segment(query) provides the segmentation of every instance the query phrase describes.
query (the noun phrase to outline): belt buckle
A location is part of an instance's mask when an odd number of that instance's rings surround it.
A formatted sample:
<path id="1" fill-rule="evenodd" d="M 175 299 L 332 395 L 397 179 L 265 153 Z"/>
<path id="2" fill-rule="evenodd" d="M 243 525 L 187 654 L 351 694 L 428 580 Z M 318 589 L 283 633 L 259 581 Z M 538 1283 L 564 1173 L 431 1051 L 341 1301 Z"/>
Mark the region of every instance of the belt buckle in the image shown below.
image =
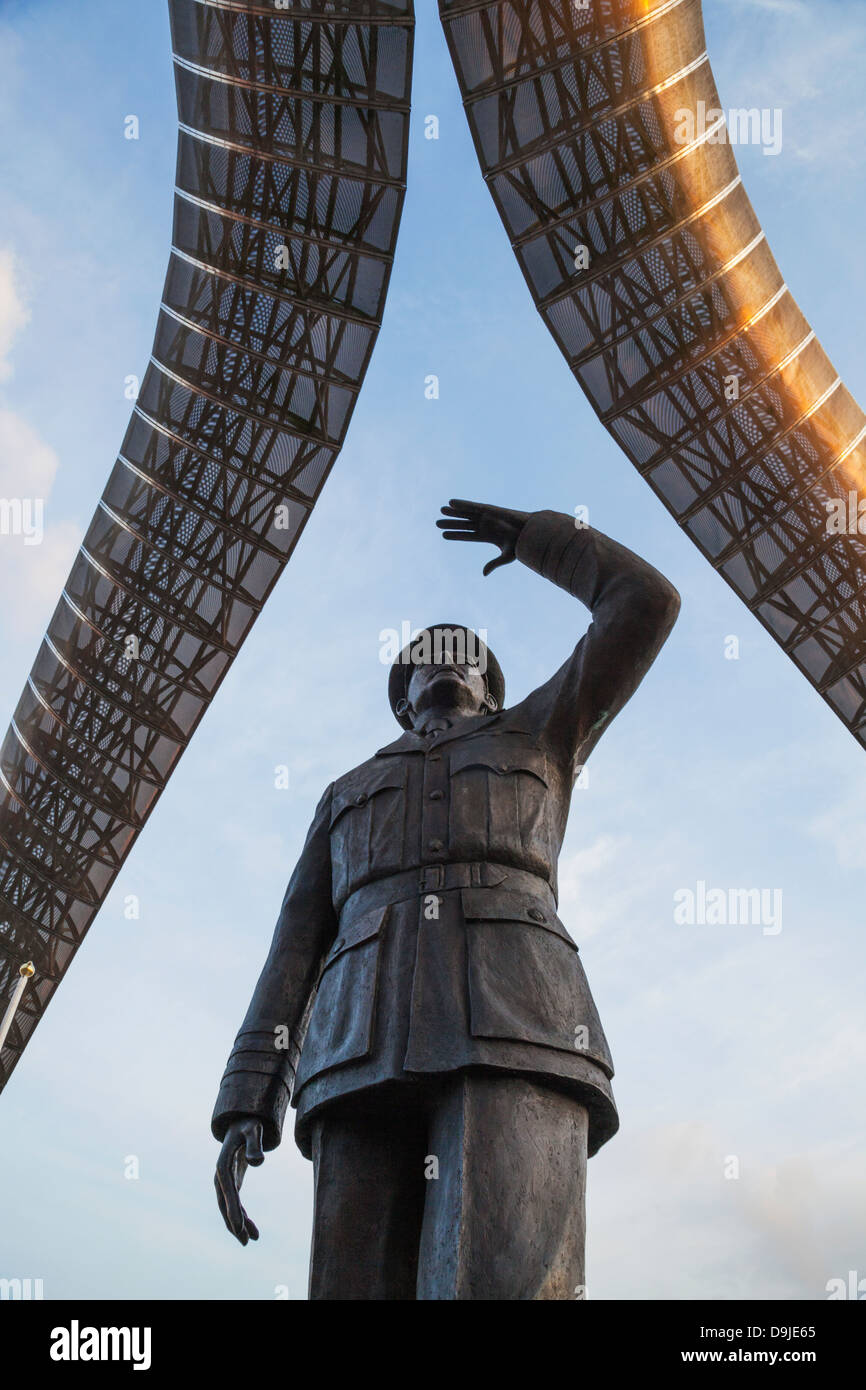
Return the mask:
<path id="1" fill-rule="evenodd" d="M 421 871 L 420 884 L 420 890 L 421 894 L 427 894 L 444 888 L 445 878 L 445 865 L 438 864 L 423 867 Z"/>

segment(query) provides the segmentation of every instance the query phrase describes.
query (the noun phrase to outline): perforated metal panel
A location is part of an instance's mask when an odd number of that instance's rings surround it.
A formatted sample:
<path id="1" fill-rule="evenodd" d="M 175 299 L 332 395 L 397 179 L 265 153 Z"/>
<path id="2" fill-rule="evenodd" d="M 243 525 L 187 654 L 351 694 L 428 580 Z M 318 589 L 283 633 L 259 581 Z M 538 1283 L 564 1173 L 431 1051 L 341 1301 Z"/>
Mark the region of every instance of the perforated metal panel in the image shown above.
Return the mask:
<path id="1" fill-rule="evenodd" d="M 405 188 L 413 28 L 412 0 L 301 0 L 282 10 L 272 5 L 170 0 L 180 126 L 173 242 L 153 352 L 118 458 L 49 626 L 0 753 L 0 1014 L 27 958 L 37 967 L 0 1058 L 0 1085 L 4 1084 L 144 822 L 284 566 L 341 447 L 381 322 Z"/>
<path id="2" fill-rule="evenodd" d="M 223 0 L 171 0 L 180 122 L 174 241 L 153 355 L 124 443 L 0 752 L 0 1005 L 11 995 L 20 962 L 32 957 L 38 970 L 0 1060 L 2 1086 L 142 825 L 287 559 L 341 445 L 381 320 L 405 184 L 412 31 L 412 0 L 299 0 L 288 9 Z M 866 744 L 866 633 L 862 608 L 864 541 L 828 531 L 828 504 L 862 498 L 866 419 L 835 373 L 783 281 L 740 180 L 731 146 L 712 129 L 684 142 L 678 135 L 678 111 L 719 107 L 696 0 L 439 0 L 481 166 L 538 308 L 599 417 L 666 506 L 862 744 Z M 588 269 L 574 264 L 579 246 L 589 250 Z"/>
<path id="3" fill-rule="evenodd" d="M 687 533 L 862 744 L 866 745 L 866 628 L 863 593 L 866 547 L 856 528 L 866 463 L 866 417 L 844 386 L 784 283 L 739 176 L 726 128 L 700 127 L 698 102 L 708 114 L 722 107 L 707 56 L 700 0 L 440 0 L 440 10 L 482 170 L 538 309 L 602 422 Z M 837 502 L 854 534 L 829 531 Z M 581 245 L 589 250 L 589 267 L 579 269 Z M 691 131 L 680 115 L 686 109 L 696 115 Z"/>

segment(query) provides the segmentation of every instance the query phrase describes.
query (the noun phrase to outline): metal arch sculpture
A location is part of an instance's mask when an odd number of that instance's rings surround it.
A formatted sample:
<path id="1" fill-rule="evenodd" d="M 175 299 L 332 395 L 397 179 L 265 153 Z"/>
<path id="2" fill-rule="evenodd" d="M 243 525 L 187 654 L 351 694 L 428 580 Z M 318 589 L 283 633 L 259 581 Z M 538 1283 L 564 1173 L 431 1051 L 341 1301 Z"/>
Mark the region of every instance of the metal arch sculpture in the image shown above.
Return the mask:
<path id="1" fill-rule="evenodd" d="M 380 324 L 405 188 L 413 21 L 412 0 L 285 0 L 285 8 L 249 0 L 170 0 L 180 123 L 174 241 L 152 359 L 120 453 L 0 751 L 0 1006 L 16 994 L 19 967 L 32 957 L 37 972 L 0 1055 L 2 1087 L 173 768 L 291 552 L 342 442 Z M 864 746 L 866 741 L 865 541 L 828 529 L 828 506 L 863 494 L 866 422 L 793 300 L 771 255 L 722 129 L 679 142 L 677 112 L 720 107 L 705 45 L 700 0 L 440 0 L 440 11 L 482 169 L 538 309 L 602 422 L 684 529 Z M 589 247 L 590 268 L 575 271 L 575 246 Z"/>
<path id="2" fill-rule="evenodd" d="M 866 540 L 829 530 L 830 516 L 850 515 L 849 496 L 865 496 L 866 417 L 841 381 L 782 278 L 743 185 L 723 122 L 683 144 L 681 110 L 713 112 L 721 107 L 706 49 L 701 0 L 440 0 L 440 10 L 482 171 L 538 309 L 601 421 L 686 532 L 857 738 L 866 747 Z M 576 272 L 576 247 L 589 248 L 589 268 Z M 725 387 L 734 379 L 739 397 L 731 401 Z"/>
<path id="3" fill-rule="evenodd" d="M 173 242 L 151 360 L 118 458 L 48 628 L 0 753 L 0 1007 L 13 996 L 21 965 L 31 959 L 37 970 L 0 1054 L 0 1086 L 4 1085 L 172 770 L 291 554 L 343 441 L 381 321 L 405 190 L 413 30 L 413 0 L 293 0 L 285 6 L 229 0 L 170 0 L 179 125 Z"/>

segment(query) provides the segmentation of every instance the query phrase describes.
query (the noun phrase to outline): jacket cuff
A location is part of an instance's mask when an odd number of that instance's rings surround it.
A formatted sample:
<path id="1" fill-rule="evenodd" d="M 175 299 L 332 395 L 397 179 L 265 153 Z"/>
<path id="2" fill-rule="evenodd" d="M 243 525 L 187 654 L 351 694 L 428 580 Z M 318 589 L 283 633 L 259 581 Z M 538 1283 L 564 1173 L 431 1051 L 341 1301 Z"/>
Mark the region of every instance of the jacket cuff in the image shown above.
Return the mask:
<path id="1" fill-rule="evenodd" d="M 259 1119 L 263 1126 L 263 1148 L 268 1151 L 278 1146 L 292 1087 L 298 1050 L 293 1038 L 286 1049 L 277 1047 L 277 1036 L 273 1031 L 263 1030 L 240 1033 L 229 1058 L 217 1098 L 211 1122 L 212 1133 L 221 1142 L 231 1122 L 245 1117 Z"/>

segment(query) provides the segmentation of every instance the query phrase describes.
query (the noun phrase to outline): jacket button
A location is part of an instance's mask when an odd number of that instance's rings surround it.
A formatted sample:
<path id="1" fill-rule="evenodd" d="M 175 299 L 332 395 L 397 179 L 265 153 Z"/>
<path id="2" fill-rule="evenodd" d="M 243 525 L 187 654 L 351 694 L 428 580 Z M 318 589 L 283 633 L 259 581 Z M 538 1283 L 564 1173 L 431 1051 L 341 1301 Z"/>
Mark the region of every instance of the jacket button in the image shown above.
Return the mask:
<path id="1" fill-rule="evenodd" d="M 366 804 L 368 797 L 366 793 L 362 793 L 357 796 L 355 800 L 355 804 L 359 806 Z"/>
<path id="2" fill-rule="evenodd" d="M 444 848 L 442 840 L 435 838 L 430 840 L 429 845 L 430 850 L 434 852 L 439 852 Z"/>
<path id="3" fill-rule="evenodd" d="M 545 914 L 540 910 L 536 908 L 530 908 L 528 915 L 533 921 L 540 922 L 545 922 Z"/>
<path id="4" fill-rule="evenodd" d="M 434 801 L 442 800 L 444 795 L 443 791 L 439 790 L 433 790 L 429 795 L 429 800 Z"/>

